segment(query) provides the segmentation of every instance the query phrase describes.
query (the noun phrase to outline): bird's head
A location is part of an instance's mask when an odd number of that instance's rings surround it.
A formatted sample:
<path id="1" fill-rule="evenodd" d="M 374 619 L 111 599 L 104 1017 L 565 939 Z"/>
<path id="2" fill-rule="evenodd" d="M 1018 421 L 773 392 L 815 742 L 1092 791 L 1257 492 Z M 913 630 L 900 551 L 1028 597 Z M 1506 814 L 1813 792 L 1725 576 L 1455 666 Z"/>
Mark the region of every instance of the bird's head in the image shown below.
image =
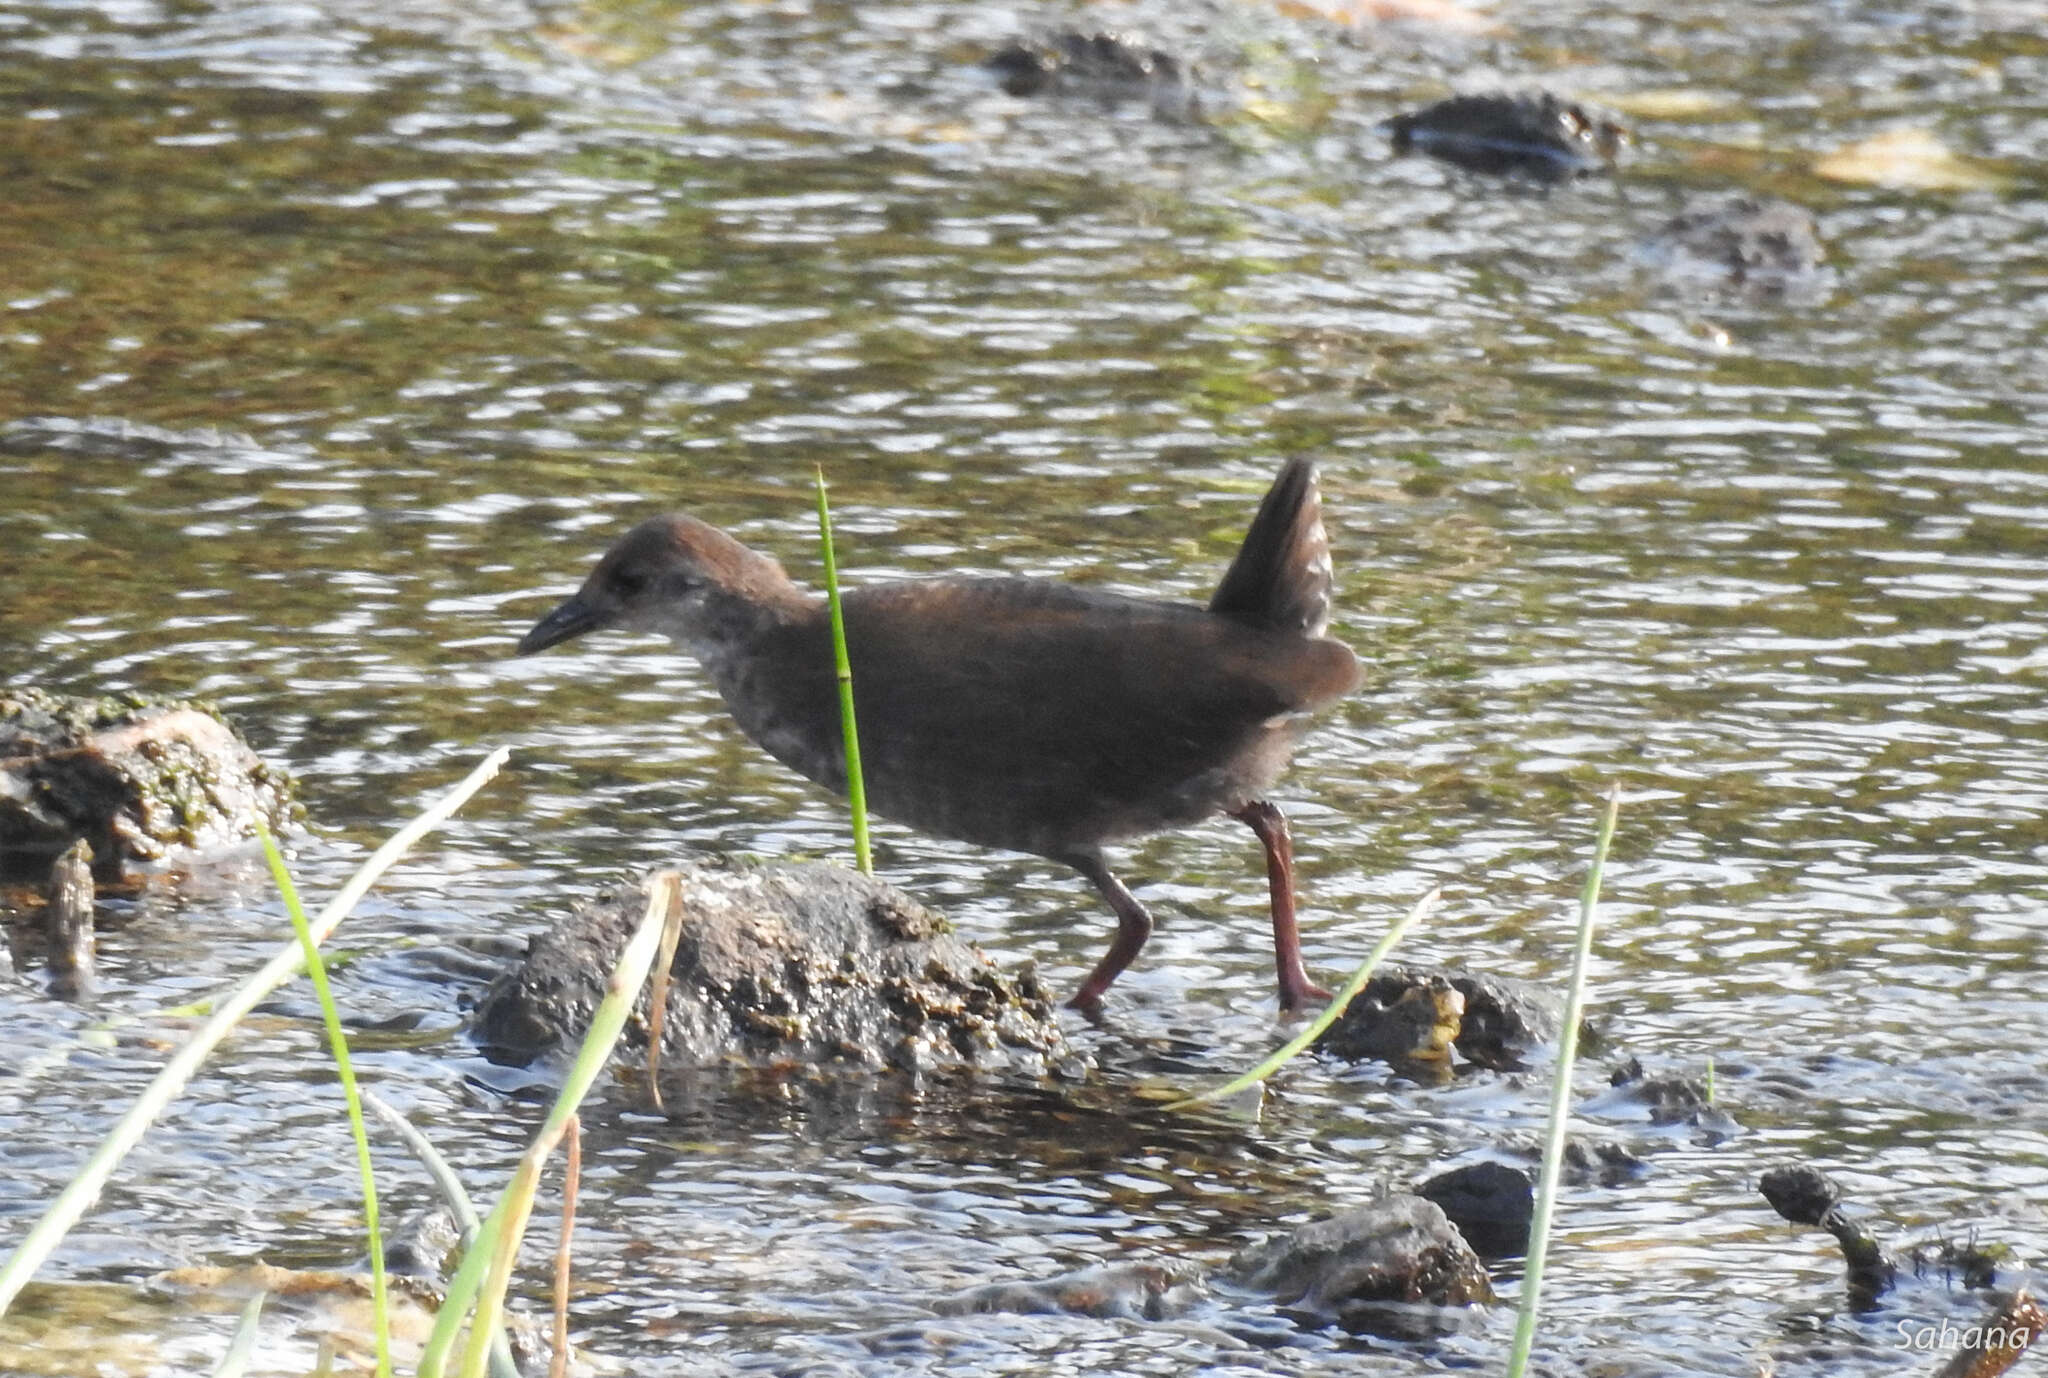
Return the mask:
<path id="1" fill-rule="evenodd" d="M 592 631 L 614 628 L 659 633 L 687 648 L 701 650 L 804 599 L 775 561 L 750 549 L 717 528 L 690 516 L 672 515 L 650 519 L 635 527 L 608 550 L 577 592 L 542 618 L 520 641 L 514 654 L 528 656 Z"/>

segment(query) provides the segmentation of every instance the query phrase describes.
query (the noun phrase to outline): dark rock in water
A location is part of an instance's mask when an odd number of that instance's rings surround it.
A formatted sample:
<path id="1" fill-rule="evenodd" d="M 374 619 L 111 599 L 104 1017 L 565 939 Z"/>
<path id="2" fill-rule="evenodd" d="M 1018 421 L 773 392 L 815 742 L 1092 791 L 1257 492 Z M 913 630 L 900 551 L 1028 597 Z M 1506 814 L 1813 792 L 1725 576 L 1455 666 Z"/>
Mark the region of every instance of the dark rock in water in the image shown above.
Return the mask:
<path id="1" fill-rule="evenodd" d="M 1625 1090 L 1628 1098 L 1648 1108 L 1652 1124 L 1669 1124 L 1686 1122 L 1696 1112 L 1710 1103 L 1705 1085 L 1696 1079 L 1676 1075 L 1648 1076 L 1639 1060 L 1631 1059 L 1610 1075 L 1610 1085 L 1618 1090 Z"/>
<path id="2" fill-rule="evenodd" d="M 1238 1285 L 1273 1295 L 1282 1307 L 1351 1331 L 1411 1338 L 1440 1334 L 1459 1323 L 1441 1310 L 1494 1300 L 1484 1264 L 1438 1205 L 1417 1195 L 1396 1194 L 1302 1227 L 1288 1235 L 1239 1251 L 1222 1272 Z"/>
<path id="3" fill-rule="evenodd" d="M 1464 999 L 1465 1009 L 1454 1045 L 1459 1053 L 1474 1063 L 1493 1070 L 1519 1070 L 1523 1065 L 1523 1055 L 1532 1049 L 1554 1043 L 1561 1029 L 1564 1003 L 1561 993 L 1531 982 L 1477 973 L 1449 972 L 1446 977 Z"/>
<path id="4" fill-rule="evenodd" d="M 1396 1195 L 1297 1229 L 1288 1234 L 1240 1251 L 1213 1275 L 1231 1292 L 1268 1296 L 1300 1320 L 1319 1327 L 1334 1322 L 1353 1330 L 1418 1339 L 1463 1327 L 1452 1308 L 1494 1300 L 1481 1261 L 1438 1207 L 1418 1197 Z M 1085 1269 L 1040 1282 L 1006 1282 L 970 1289 L 937 1301 L 932 1309 L 950 1315 L 996 1311 L 1029 1314 L 1065 1313 L 1105 1318 L 1156 1321 L 1183 1318 L 1212 1297 L 1202 1268 L 1182 1260 L 1136 1262 Z"/>
<path id="5" fill-rule="evenodd" d="M 1318 1049 L 1351 1061 L 1376 1056 L 1406 1070 L 1404 1059 L 1429 1062 L 1442 1052 L 1446 1041 L 1469 1061 L 1494 1070 L 1519 1069 L 1523 1052 L 1556 1039 L 1562 1015 L 1562 999 L 1543 987 L 1507 978 L 1397 965 L 1379 970 L 1337 1021 L 1317 1042 Z"/>
<path id="6" fill-rule="evenodd" d="M 1577 1134 L 1566 1139 L 1563 1157 L 1564 1179 L 1569 1182 L 1597 1181 L 1604 1185 L 1614 1185 L 1647 1172 L 1648 1165 L 1643 1158 L 1624 1145 L 1610 1141 L 1591 1141 Z M 1540 1159 L 1541 1146 L 1532 1144 L 1530 1154 L 1532 1161 Z"/>
<path id="7" fill-rule="evenodd" d="M 1479 1255 L 1490 1258 L 1518 1256 L 1525 1252 L 1533 1215 L 1533 1184 L 1530 1172 L 1498 1162 L 1484 1161 L 1453 1169 L 1427 1179 L 1415 1188 L 1416 1194 L 1437 1204 Z"/>
<path id="8" fill-rule="evenodd" d="M 1830 1232 L 1842 1249 L 1847 1270 L 1847 1283 L 1853 1307 L 1864 1311 L 1893 1286 L 1899 1271 L 1897 1263 L 1870 1231 L 1853 1221 L 1841 1208 L 1842 1192 L 1838 1185 L 1817 1170 L 1803 1164 L 1767 1170 L 1759 1180 L 1759 1189 L 1776 1212 L 1792 1223 L 1816 1225 Z"/>
<path id="9" fill-rule="evenodd" d="M 1759 1180 L 1759 1190 L 1776 1212 L 1790 1223 L 1816 1226 L 1842 1201 L 1843 1193 L 1839 1185 L 1818 1170 L 1803 1164 L 1767 1170 Z"/>
<path id="10" fill-rule="evenodd" d="M 1012 41 L 985 60 L 984 66 L 996 76 L 1004 91 L 1018 98 L 1050 92 L 1100 100 L 1149 100 L 1160 115 L 1191 119 L 1199 115 L 1192 67 L 1174 55 L 1127 34 L 1063 30 L 1042 38 Z"/>
<path id="11" fill-rule="evenodd" d="M 806 863 L 755 867 L 692 864 L 681 867 L 684 918 L 665 1018 L 663 1061 L 679 1069 L 737 1061 L 757 1065 L 848 1063 L 920 1071 L 966 1066 L 1047 1071 L 1071 1059 L 1046 993 L 1031 973 L 1011 977 L 948 930 L 943 920 L 885 883 L 838 867 Z M 530 941 L 524 963 L 494 984 L 476 1011 L 475 1037 L 495 1053 L 522 1061 L 578 1039 L 603 995 L 608 974 L 646 906 L 640 886 L 606 890 Z M 645 1024 L 634 1024 L 626 1037 L 644 1042 Z"/>
<path id="12" fill-rule="evenodd" d="M 461 1245 L 461 1232 L 450 1212 L 444 1207 L 432 1207 L 407 1217 L 385 1237 L 384 1264 L 387 1274 L 419 1278 L 436 1286 L 445 1282 L 445 1264 Z"/>
<path id="13" fill-rule="evenodd" d="M 1391 977 L 1382 972 L 1351 1000 L 1340 1017 L 1317 1041 L 1318 1048 L 1349 1060 L 1380 1059 L 1421 1081 L 1434 1082 L 1449 1079 L 1452 1043 L 1459 1033 L 1465 1006 L 1463 997 L 1441 973 L 1403 973 Z"/>
<path id="14" fill-rule="evenodd" d="M 1812 216 L 1806 210 L 1782 200 L 1762 200 L 1740 195 L 1693 205 L 1667 222 L 1643 247 L 1648 260 L 1676 278 L 1713 277 L 1759 292 L 1788 292 L 1822 280 L 1825 251 Z"/>
<path id="15" fill-rule="evenodd" d="M 1609 1114 L 1626 1105 L 1646 1108 L 1650 1124 L 1661 1126 L 1688 1125 L 1715 1139 L 1741 1132 L 1741 1125 L 1732 1115 L 1714 1105 L 1706 1085 L 1693 1078 L 1678 1075 L 1650 1076 L 1637 1058 L 1630 1058 L 1610 1075 L 1611 1090 L 1589 1101 L 1581 1109 L 1592 1115 Z"/>
<path id="16" fill-rule="evenodd" d="M 288 776 L 262 762 L 214 707 L 203 703 L 124 694 L 97 699 L 69 698 L 34 689 L 0 691 L 0 873 L 41 877 L 56 856 L 80 838 L 90 845 L 99 877 L 115 880 L 136 864 L 162 861 L 182 850 L 200 852 L 254 837 L 258 822 L 281 832 L 296 814 Z"/>
<path id="17" fill-rule="evenodd" d="M 1043 1281 L 1003 1282 L 971 1289 L 937 1301 L 932 1308 L 940 1314 L 967 1314 L 997 1312 L 1028 1314 L 1072 1314 L 1103 1318 L 1161 1321 L 1182 1315 L 1206 1296 L 1201 1269 L 1189 1263 L 1133 1263 L 1085 1269 Z"/>
<path id="18" fill-rule="evenodd" d="M 68 847 L 52 866 L 44 915 L 51 994 L 64 999 L 77 999 L 90 995 L 96 987 L 96 956 L 94 926 L 95 888 L 91 872 L 92 850 L 82 838 Z"/>
<path id="19" fill-rule="evenodd" d="M 1523 95 L 1491 94 L 1452 97 L 1418 111 L 1397 115 L 1384 123 L 1397 154 L 1419 151 L 1469 170 L 1494 174 L 1518 174 L 1544 181 L 1559 181 L 1612 167 L 1627 136 L 1625 128 L 1547 93 Z"/>

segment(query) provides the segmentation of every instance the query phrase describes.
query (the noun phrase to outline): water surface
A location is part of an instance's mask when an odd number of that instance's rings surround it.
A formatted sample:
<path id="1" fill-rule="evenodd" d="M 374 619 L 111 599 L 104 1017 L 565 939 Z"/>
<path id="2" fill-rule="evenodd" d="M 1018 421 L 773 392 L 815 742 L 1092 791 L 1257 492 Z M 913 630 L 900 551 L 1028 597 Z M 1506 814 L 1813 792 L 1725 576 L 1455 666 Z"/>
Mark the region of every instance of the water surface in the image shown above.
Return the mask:
<path id="1" fill-rule="evenodd" d="M 301 781 L 314 824 L 295 860 L 314 896 L 496 743 L 515 765 L 351 921 L 341 982 L 373 1079 L 482 1187 L 503 1175 L 537 1118 L 526 1079 L 477 1058 L 461 1023 L 491 961 L 605 877 L 686 856 L 846 854 L 839 808 L 740 739 L 695 668 L 660 646 L 607 636 L 514 662 L 511 643 L 628 523 L 686 507 L 816 577 L 806 484 L 825 466 L 849 578 L 1000 570 L 1202 598 L 1282 455 L 1318 457 L 1341 586 L 1335 628 L 1370 664 L 1369 689 L 1328 717 L 1281 789 L 1301 850 L 1310 967 L 1334 976 L 1429 886 L 1446 895 L 1413 956 L 1556 983 L 1601 791 L 1625 790 L 1595 992 L 1614 1045 L 1661 1072 L 1704 1073 L 1746 1132 L 1711 1144 L 1596 1102 L 1586 1126 L 1649 1157 L 1641 1179 L 1571 1192 L 1546 1293 L 1550 1361 L 1662 1372 L 1922 1372 L 1896 1321 L 1979 1315 L 1982 1300 L 1932 1285 L 1876 1316 L 1848 1311 L 1831 1245 L 1777 1223 L 1753 1189 L 1767 1165 L 1815 1160 L 1891 1230 L 1992 1236 L 2033 1264 L 2048 1241 L 2040 983 L 2048 733 L 2048 272 L 2039 150 L 2048 138 L 2048 54 L 2030 6 L 1554 4 L 1476 35 L 1429 23 L 1342 27 L 1259 7 L 1086 9 L 1080 23 L 1141 27 L 1202 60 L 1214 87 L 1208 123 L 1161 121 L 1147 106 L 1010 99 L 972 65 L 992 45 L 1061 13 L 985 5 L 244 6 L 107 2 L 0 15 L 0 127 L 11 189 L 0 215 L 0 677 L 88 694 L 124 687 L 212 696 Z M 1220 1328 L 1016 1316 L 935 1319 L 926 1303 L 953 1288 L 1152 1254 L 1202 1259 L 1538 1131 L 1543 1077 L 1420 1088 L 1373 1066 L 1297 1065 L 1256 1127 L 1171 1128 L 1119 1112 L 1131 1080 L 1233 1071 L 1274 1037 L 1263 886 L 1251 837 L 1223 823 L 1133 847 L 1124 868 L 1163 926 L 1112 1002 L 1093 1087 L 854 1085 L 808 1098 L 738 1084 L 657 1122 L 618 1100 L 589 1117 L 578 1336 L 635 1372 L 1407 1372 L 1501 1355 L 1507 1310 L 1428 1350 L 1305 1331 L 1241 1310 Z M 129 1282 L 179 1262 L 346 1265 L 359 1247 L 345 1141 L 310 1005 L 292 994 L 236 1039 L 65 1247 L 51 1276 Z M 263 878 L 242 866 L 120 906 L 95 1007 L 56 1007 L 28 983 L 0 992 L 1 1210 L 17 1236 L 179 1034 L 176 1007 L 254 965 L 284 933 Z M 1621 177 L 1533 192 L 1389 154 L 1376 121 L 1449 91 L 1534 84 L 1650 114 Z M 1108 941 L 1108 915 L 1064 872 L 882 827 L 881 868 L 993 952 L 1073 986 Z M 1833 276 L 1785 299 L 1668 279 L 1639 246 L 1693 195 L 1784 195 L 1815 212 Z M 1970 158 L 1971 187 L 1827 181 L 1820 155 L 1904 127 Z M 199 1336 L 155 1372 L 208 1372 L 225 1319 L 171 1315 L 163 1332 Z M 393 1155 L 398 1206 L 428 1192 Z M 280 1340 L 271 1372 L 311 1367 Z"/>

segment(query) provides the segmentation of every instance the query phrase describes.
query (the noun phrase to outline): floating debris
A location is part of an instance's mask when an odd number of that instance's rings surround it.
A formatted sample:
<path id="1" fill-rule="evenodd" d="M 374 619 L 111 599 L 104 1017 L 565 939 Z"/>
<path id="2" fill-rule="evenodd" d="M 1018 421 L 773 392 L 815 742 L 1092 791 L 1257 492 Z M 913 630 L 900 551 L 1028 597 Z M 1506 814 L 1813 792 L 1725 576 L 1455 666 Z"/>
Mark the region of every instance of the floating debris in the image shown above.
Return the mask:
<path id="1" fill-rule="evenodd" d="M 1890 131 L 1850 145 L 1817 159 L 1813 167 L 1814 174 L 1833 181 L 1922 191 L 1995 190 L 2007 186 L 2012 179 L 1998 170 L 1954 154 L 1929 131 L 1908 128 Z"/>
<path id="2" fill-rule="evenodd" d="M 59 998 L 77 1000 L 91 995 L 96 987 L 96 955 L 94 921 L 95 887 L 91 870 L 93 853 L 89 844 L 81 837 L 62 853 L 52 867 L 44 913 L 50 993 Z"/>

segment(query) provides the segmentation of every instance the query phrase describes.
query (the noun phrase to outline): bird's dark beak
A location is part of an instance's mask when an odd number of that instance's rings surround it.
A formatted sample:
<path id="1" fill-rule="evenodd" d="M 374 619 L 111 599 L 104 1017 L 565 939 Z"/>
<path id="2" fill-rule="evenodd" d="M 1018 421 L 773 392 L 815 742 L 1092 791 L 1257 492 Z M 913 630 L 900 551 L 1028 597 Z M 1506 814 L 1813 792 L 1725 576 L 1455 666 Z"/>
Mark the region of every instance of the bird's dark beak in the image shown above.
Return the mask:
<path id="1" fill-rule="evenodd" d="M 580 593 L 570 597 L 547 614 L 528 631 L 515 648 L 515 656 L 531 655 L 594 630 L 598 630 L 611 625 L 611 617 L 585 601 Z"/>

